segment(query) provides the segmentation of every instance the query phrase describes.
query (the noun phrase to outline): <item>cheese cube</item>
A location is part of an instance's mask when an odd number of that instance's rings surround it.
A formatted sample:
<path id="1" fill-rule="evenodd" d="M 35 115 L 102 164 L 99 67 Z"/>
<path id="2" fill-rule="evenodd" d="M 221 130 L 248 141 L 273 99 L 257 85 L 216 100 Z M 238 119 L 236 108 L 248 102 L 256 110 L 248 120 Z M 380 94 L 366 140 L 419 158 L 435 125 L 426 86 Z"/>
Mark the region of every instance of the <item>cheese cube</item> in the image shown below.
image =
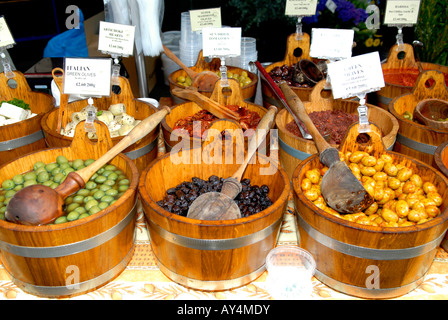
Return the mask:
<path id="1" fill-rule="evenodd" d="M 25 110 L 12 104 L 5 102 L 4 101 L 1 105 L 0 110 L 0 115 L 5 116 L 3 117 L 14 119 L 18 121 L 20 121 L 24 120 L 28 117 L 29 113 L 28 110 Z"/>

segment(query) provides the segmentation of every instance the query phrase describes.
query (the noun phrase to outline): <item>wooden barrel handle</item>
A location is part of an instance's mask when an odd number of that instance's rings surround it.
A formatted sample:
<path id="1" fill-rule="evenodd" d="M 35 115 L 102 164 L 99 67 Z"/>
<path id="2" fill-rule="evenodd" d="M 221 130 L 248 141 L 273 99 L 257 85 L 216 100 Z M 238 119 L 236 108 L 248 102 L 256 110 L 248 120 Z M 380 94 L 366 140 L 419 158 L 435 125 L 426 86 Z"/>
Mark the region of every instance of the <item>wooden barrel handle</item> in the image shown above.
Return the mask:
<path id="1" fill-rule="evenodd" d="M 109 161 L 122 151 L 134 143 L 141 139 L 154 129 L 163 119 L 170 111 L 170 107 L 164 106 L 161 110 L 157 112 L 143 120 L 135 127 L 125 136 L 113 147 L 107 152 L 97 160 L 88 166 L 84 168 L 77 171 L 84 181 L 88 181 L 93 174 Z"/>

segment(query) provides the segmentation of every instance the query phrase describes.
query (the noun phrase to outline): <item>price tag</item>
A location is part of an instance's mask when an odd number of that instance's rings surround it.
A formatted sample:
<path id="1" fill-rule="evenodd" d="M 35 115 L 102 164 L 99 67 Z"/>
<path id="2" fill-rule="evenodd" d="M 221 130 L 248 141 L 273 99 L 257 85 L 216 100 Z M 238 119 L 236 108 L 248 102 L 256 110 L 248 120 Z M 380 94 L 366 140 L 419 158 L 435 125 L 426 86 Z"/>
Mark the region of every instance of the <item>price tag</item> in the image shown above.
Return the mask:
<path id="1" fill-rule="evenodd" d="M 135 26 L 129 25 L 125 25 L 101 21 L 100 22 L 99 31 L 99 35 L 98 50 L 106 53 L 115 54 L 126 57 L 133 54 L 134 44 Z"/>
<path id="2" fill-rule="evenodd" d="M 189 10 L 190 15 L 191 27 L 192 31 L 199 31 L 207 27 L 211 27 L 220 28 L 222 27 L 221 18 L 221 12 L 220 8 L 211 8 L 211 9 Z"/>
<path id="3" fill-rule="evenodd" d="M 316 14 L 317 0 L 287 0 L 286 3 L 285 11 L 285 15 L 292 16 L 310 16 Z"/>
<path id="4" fill-rule="evenodd" d="M 393 25 L 413 25 L 417 24 L 418 17 L 420 5 L 421 0 L 388 0 L 386 4 L 384 22 L 384 24 Z"/>
<path id="5" fill-rule="evenodd" d="M 64 69 L 64 94 L 69 94 L 85 96 L 109 96 L 111 87 L 111 59 L 107 58 L 107 59 L 100 58 L 96 59 L 92 58 L 65 58 Z"/>
<path id="6" fill-rule="evenodd" d="M 349 58 L 352 54 L 352 50 L 354 35 L 354 30 L 350 29 L 340 29 L 318 28 L 313 28 L 312 30 L 310 50 L 310 56 L 315 58 L 336 60 Z"/>
<path id="7" fill-rule="evenodd" d="M 7 47 L 11 46 L 15 44 L 14 38 L 13 38 L 11 33 L 6 22 L 5 18 L 2 15 L 0 18 L 0 47 Z"/>
<path id="8" fill-rule="evenodd" d="M 332 91 L 334 99 L 357 96 L 378 90 L 385 86 L 381 65 L 380 57 L 378 51 L 369 53 L 330 63 L 327 66 L 327 71 L 332 80 Z"/>
<path id="9" fill-rule="evenodd" d="M 203 49 L 203 57 L 222 57 L 239 56 L 241 51 L 241 28 L 237 27 L 238 28 L 206 28 L 202 29 Z"/>

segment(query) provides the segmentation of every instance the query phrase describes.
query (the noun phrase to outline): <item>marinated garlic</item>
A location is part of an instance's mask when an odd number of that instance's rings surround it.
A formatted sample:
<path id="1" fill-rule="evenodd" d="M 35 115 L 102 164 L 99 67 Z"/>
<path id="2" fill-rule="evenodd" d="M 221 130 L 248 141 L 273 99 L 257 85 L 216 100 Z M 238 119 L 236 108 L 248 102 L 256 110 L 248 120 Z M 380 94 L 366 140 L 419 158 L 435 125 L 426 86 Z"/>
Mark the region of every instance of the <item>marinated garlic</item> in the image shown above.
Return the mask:
<path id="1" fill-rule="evenodd" d="M 101 110 L 97 112 L 97 119 L 102 122 L 106 124 L 109 130 L 110 134 L 112 138 L 126 135 L 141 121 L 136 119 L 130 115 L 126 113 L 126 109 L 124 104 L 119 103 L 110 106 L 108 110 Z M 74 112 L 71 116 L 72 122 L 67 123 L 66 127 L 61 129 L 61 134 L 65 136 L 73 137 L 74 135 L 76 125 L 80 122 L 86 120 L 87 116 L 86 107 L 79 112 Z M 95 133 L 89 132 L 87 136 L 91 139 L 96 139 L 97 137 Z"/>
<path id="2" fill-rule="evenodd" d="M 365 225 L 385 227 L 404 227 L 426 222 L 441 214 L 440 207 L 443 200 L 436 187 L 433 183 L 425 181 L 412 169 L 400 164 L 393 163 L 392 156 L 383 153 L 378 159 L 365 152 L 356 151 L 354 152 L 340 153 L 340 159 L 346 162 L 353 173 L 361 182 L 366 190 L 376 200 L 363 212 L 343 215 L 327 206 L 320 192 L 320 184 L 327 167 L 320 169 L 315 168 L 306 171 L 301 183 L 301 188 L 305 196 L 319 208 L 339 218 Z"/>

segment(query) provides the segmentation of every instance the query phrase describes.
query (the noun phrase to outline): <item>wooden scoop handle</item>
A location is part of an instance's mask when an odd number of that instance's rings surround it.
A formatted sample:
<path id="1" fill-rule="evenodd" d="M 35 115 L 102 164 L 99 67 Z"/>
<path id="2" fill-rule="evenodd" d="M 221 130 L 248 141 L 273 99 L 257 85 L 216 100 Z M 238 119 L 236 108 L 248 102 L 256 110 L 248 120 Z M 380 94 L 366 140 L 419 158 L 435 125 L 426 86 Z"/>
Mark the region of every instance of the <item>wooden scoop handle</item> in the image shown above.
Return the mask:
<path id="1" fill-rule="evenodd" d="M 330 144 L 326 141 L 315 126 L 308 114 L 301 100 L 289 86 L 285 83 L 281 83 L 280 87 L 290 107 L 292 112 L 302 121 L 306 128 L 313 138 L 313 139 L 320 154 L 327 149 L 332 148 Z"/>
<path id="2" fill-rule="evenodd" d="M 182 68 L 188 75 L 192 80 L 197 76 L 197 73 L 186 66 L 171 50 L 164 45 L 163 44 L 164 52 L 168 57 Z"/>
<path id="3" fill-rule="evenodd" d="M 233 111 L 229 109 L 217 102 L 198 92 L 196 88 L 191 87 L 184 89 L 180 89 L 176 88 L 172 90 L 173 94 L 177 96 L 194 102 L 200 105 L 204 109 L 208 111 L 217 117 L 221 119 L 225 118 L 234 120 L 239 121 L 240 117 L 238 113 Z"/>
<path id="4" fill-rule="evenodd" d="M 136 126 L 113 147 L 97 160 L 88 166 L 77 171 L 76 172 L 86 183 L 93 174 L 114 157 L 128 147 L 144 137 L 156 127 L 170 111 L 170 107 L 164 106 L 161 110 L 148 117 L 143 120 Z"/>
<path id="5" fill-rule="evenodd" d="M 248 147 L 248 151 L 244 160 L 244 161 L 238 169 L 231 177 L 240 181 L 245 170 L 247 165 L 252 158 L 261 143 L 266 137 L 271 127 L 274 120 L 277 109 L 275 106 L 270 106 L 270 107 L 259 123 L 256 129 L 255 134 L 249 141 Z"/>

